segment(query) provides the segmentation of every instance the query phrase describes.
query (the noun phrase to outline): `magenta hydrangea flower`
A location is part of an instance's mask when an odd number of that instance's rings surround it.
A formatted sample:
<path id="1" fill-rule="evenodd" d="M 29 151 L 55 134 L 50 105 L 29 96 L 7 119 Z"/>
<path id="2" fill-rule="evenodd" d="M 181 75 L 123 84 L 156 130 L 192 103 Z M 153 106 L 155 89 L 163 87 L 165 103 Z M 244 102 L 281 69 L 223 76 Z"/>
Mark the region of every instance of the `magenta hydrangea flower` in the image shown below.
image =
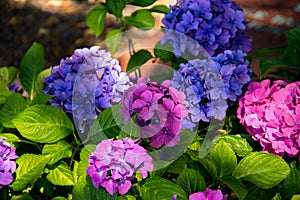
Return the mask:
<path id="1" fill-rule="evenodd" d="M 150 145 L 155 148 L 159 148 L 164 145 L 169 146 L 174 146 L 180 142 L 180 137 L 179 135 L 183 126 L 182 120 L 186 118 L 188 113 L 186 106 L 185 95 L 174 88 L 170 86 L 170 81 L 165 81 L 161 84 L 154 82 L 150 82 L 150 79 L 144 78 L 140 78 L 136 84 L 132 86 L 125 92 L 121 102 L 122 106 L 120 112 L 125 118 L 124 122 L 127 123 L 133 116 L 141 131 L 141 138 L 151 138 Z"/>
<path id="2" fill-rule="evenodd" d="M 10 144 L 5 141 L 7 139 L 3 137 L 0 137 L 0 189 L 4 187 L 6 185 L 8 185 L 13 182 L 13 178 L 14 179 L 12 175 L 16 169 L 16 164 L 14 160 L 19 157 L 15 154 L 16 149 L 10 146 Z"/>
<path id="3" fill-rule="evenodd" d="M 134 173 L 141 173 L 142 178 L 146 178 L 148 174 L 146 173 L 153 170 L 152 158 L 147 154 L 147 150 L 145 149 L 130 138 L 124 138 L 119 140 L 115 140 L 109 139 L 101 141 L 97 146 L 95 151 L 89 156 L 89 165 L 87 169 L 87 173 L 92 180 L 94 187 L 97 188 L 100 186 L 103 187 L 112 195 L 116 192 L 122 195 L 127 193 L 131 186 L 131 180 L 134 179 Z"/>
<path id="4" fill-rule="evenodd" d="M 194 193 L 189 196 L 189 200 L 223 200 L 227 199 L 228 194 L 224 195 L 222 194 L 221 190 L 212 190 L 208 188 L 203 192 L 198 192 Z"/>
<path id="5" fill-rule="evenodd" d="M 239 101 L 239 107 L 237 113 L 238 118 L 240 119 L 240 123 L 245 126 L 247 130 L 255 140 L 260 142 L 263 150 L 277 155 L 282 156 L 286 154 L 291 157 L 299 156 L 300 146 L 300 139 L 299 135 L 300 127 L 300 82 L 289 83 L 279 80 L 275 81 L 271 86 L 270 80 L 264 80 L 260 82 L 254 82 L 249 85 L 248 90 L 245 94 Z"/>

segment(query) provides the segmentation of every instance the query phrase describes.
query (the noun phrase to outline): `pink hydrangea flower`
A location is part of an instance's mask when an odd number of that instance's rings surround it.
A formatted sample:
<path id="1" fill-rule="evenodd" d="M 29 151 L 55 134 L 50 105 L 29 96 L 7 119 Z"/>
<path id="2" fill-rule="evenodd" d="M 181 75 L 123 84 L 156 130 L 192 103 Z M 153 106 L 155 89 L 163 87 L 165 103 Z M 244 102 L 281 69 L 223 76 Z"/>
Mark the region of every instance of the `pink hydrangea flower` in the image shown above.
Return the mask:
<path id="1" fill-rule="evenodd" d="M 138 172 L 141 173 L 142 178 L 146 178 L 148 174 L 146 173 L 153 170 L 152 158 L 147 154 L 147 150 L 145 149 L 130 138 L 124 138 L 120 140 L 115 140 L 109 139 L 101 141 L 97 146 L 96 150 L 90 155 L 89 160 L 89 165 L 87 169 L 87 173 L 92 180 L 94 187 L 97 188 L 100 186 L 103 187 L 112 195 L 116 192 L 122 195 L 127 193 L 131 186 L 131 180 L 134 179 L 134 173 Z"/>
<path id="2" fill-rule="evenodd" d="M 300 89 L 300 82 L 288 83 L 280 80 L 276 81 L 271 85 L 270 80 L 264 80 L 260 82 L 253 82 L 249 85 L 248 90 L 245 94 L 239 101 L 239 106 L 237 114 L 241 124 L 245 126 L 247 130 L 255 140 L 259 141 L 264 151 L 266 151 L 281 156 L 285 154 L 291 157 L 299 156 L 300 146 Z"/>

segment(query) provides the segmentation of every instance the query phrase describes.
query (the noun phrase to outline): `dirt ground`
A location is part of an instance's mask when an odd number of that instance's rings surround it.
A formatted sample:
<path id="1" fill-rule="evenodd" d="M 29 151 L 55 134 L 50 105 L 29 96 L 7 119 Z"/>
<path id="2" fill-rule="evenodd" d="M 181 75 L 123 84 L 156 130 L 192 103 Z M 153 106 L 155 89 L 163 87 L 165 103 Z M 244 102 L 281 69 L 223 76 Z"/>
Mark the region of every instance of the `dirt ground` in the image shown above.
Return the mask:
<path id="1" fill-rule="evenodd" d="M 25 52 L 31 45 L 35 41 L 40 42 L 45 47 L 45 67 L 47 67 L 59 64 L 60 59 L 71 55 L 74 49 L 96 45 L 103 40 L 103 35 L 98 38 L 96 38 L 90 29 L 85 25 L 85 18 L 89 10 L 98 5 L 99 1 L 95 0 L 0 0 L 0 6 L 1 10 L 0 17 L 0 66 L 18 66 Z M 253 47 L 253 51 L 265 47 L 277 47 L 286 44 L 284 35 L 284 31 L 296 26 L 300 26 L 300 1 L 296 0 L 270 0 L 266 1 L 256 0 L 237 0 L 238 4 L 242 5 L 245 11 L 245 15 L 248 21 L 250 21 L 248 35 L 252 36 Z M 107 20 L 105 32 L 111 27 L 115 25 L 114 18 L 109 15 Z M 169 1 L 165 0 L 161 3 L 174 2 L 174 0 Z"/>

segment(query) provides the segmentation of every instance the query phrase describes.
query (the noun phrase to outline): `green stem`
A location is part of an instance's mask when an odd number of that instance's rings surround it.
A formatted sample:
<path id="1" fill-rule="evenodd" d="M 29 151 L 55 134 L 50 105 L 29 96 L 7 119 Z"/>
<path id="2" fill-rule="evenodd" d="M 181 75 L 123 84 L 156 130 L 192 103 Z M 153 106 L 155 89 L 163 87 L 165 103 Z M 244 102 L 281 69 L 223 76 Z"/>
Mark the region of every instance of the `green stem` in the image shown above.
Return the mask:
<path id="1" fill-rule="evenodd" d="M 36 146 L 39 150 L 40 151 L 42 152 L 42 150 L 40 146 L 36 143 L 25 140 L 20 140 L 17 142 L 20 142 L 32 145 Z"/>
<path id="2" fill-rule="evenodd" d="M 73 138 L 74 136 L 75 141 L 78 146 L 82 144 L 79 140 L 78 141 L 77 135 L 74 130 L 73 134 Z"/>

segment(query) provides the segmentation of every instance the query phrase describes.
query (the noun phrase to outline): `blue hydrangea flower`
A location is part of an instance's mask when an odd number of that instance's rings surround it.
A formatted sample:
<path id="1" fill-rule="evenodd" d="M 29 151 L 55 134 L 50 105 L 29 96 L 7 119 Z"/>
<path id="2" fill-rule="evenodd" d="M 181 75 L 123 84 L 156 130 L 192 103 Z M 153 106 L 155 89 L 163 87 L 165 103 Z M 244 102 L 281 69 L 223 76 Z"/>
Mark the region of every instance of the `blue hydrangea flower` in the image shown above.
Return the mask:
<path id="1" fill-rule="evenodd" d="M 190 37 L 195 40 L 212 56 L 214 56 L 228 49 L 233 50 L 237 50 L 239 49 L 245 52 L 248 52 L 252 49 L 250 37 L 246 36 L 245 33 L 247 29 L 247 24 L 245 20 L 243 10 L 235 3 L 228 0 L 177 0 L 176 4 L 170 7 L 171 13 L 166 14 L 162 22 L 167 30 L 173 30 L 186 36 Z M 186 38 L 178 36 L 180 34 L 171 34 L 166 32 L 162 40 L 162 43 L 169 41 L 174 48 L 175 54 L 178 57 L 187 50 L 182 47 L 182 44 L 186 43 Z M 184 48 L 188 48 L 187 44 Z M 195 49 L 191 48 L 194 52 Z"/>
<path id="2" fill-rule="evenodd" d="M 51 75 L 45 78 L 44 83 L 44 93 L 55 96 L 49 100 L 50 104 L 63 110 L 74 122 L 79 131 L 83 133 L 88 130 L 99 112 L 106 108 L 110 107 L 114 103 L 118 103 L 124 91 L 131 85 L 128 77 L 125 72 L 121 72 L 121 68 L 118 61 L 112 58 L 110 53 L 100 47 L 94 46 L 94 47 L 75 50 L 73 56 L 61 60 L 60 65 L 54 67 L 51 71 Z"/>
<path id="3" fill-rule="evenodd" d="M 242 89 L 250 82 L 252 71 L 248 66 L 249 62 L 243 59 L 246 54 L 239 50 L 235 51 L 226 50 L 222 53 L 212 58 L 212 60 L 200 59 L 191 60 L 185 64 L 181 64 L 179 70 L 174 73 L 172 82 L 172 86 L 178 90 L 185 93 L 187 97 L 188 107 L 192 122 L 204 121 L 209 122 L 212 117 L 216 119 L 221 120 L 225 118 L 227 108 L 229 103 L 236 101 L 237 97 L 242 94 Z"/>

